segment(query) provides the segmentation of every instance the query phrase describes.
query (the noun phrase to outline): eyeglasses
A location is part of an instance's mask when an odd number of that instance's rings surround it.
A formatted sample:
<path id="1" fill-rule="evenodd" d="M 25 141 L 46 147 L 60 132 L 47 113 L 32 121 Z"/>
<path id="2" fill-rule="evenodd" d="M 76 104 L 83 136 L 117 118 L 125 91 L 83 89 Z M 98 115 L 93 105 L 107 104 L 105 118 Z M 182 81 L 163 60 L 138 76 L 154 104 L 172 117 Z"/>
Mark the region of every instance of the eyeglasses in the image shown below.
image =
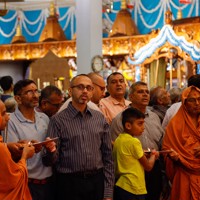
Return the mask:
<path id="1" fill-rule="evenodd" d="M 17 95 L 26 95 L 31 96 L 40 94 L 38 93 L 40 92 L 36 89 L 37 90 L 28 90 L 20 94 Z"/>
<path id="2" fill-rule="evenodd" d="M 200 97 L 196 98 L 188 98 L 187 99 L 186 98 L 187 102 L 192 103 L 196 103 L 196 102 L 200 103 Z"/>
<path id="3" fill-rule="evenodd" d="M 52 103 L 48 100 L 46 100 L 48 103 L 57 108 L 60 108 L 61 107 L 63 103 L 58 103 L 56 104 Z"/>
<path id="4" fill-rule="evenodd" d="M 76 88 L 81 91 L 84 91 L 85 88 L 87 91 L 93 91 L 94 88 L 92 86 L 88 85 L 84 86 L 86 85 L 80 84 L 78 85 L 73 86 L 70 88 Z"/>
<path id="5" fill-rule="evenodd" d="M 101 91 L 105 91 L 105 87 L 103 87 L 93 82 L 93 84 L 99 87 Z"/>

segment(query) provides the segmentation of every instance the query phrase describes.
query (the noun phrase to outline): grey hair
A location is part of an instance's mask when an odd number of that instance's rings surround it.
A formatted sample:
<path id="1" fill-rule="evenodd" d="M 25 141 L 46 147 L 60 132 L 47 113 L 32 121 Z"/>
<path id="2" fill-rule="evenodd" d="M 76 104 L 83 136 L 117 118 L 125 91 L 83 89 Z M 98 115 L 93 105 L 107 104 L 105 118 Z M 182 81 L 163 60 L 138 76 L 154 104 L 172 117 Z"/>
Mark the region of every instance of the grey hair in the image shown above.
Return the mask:
<path id="1" fill-rule="evenodd" d="M 137 89 L 135 88 L 140 85 L 147 86 L 147 84 L 146 83 L 141 81 L 138 81 L 134 83 L 130 86 L 129 90 L 129 94 L 135 93 L 133 92 Z"/>

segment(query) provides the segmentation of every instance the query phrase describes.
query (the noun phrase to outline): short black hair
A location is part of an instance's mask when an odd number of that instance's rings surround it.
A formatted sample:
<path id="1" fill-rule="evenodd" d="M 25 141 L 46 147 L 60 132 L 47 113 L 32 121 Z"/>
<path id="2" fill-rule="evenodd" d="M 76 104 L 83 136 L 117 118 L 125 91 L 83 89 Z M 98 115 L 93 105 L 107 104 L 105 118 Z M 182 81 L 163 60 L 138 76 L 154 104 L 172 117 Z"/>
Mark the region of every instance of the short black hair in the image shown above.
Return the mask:
<path id="1" fill-rule="evenodd" d="M 10 89 L 13 83 L 13 78 L 10 76 L 4 76 L 0 78 L 0 85 L 4 92 L 5 91 L 6 91 Z"/>
<path id="2" fill-rule="evenodd" d="M 124 78 L 123 74 L 122 74 L 119 72 L 114 72 L 112 73 L 108 76 L 106 82 L 107 80 L 107 86 L 109 83 L 110 77 L 113 76 L 120 75 Z"/>
<path id="3" fill-rule="evenodd" d="M 192 75 L 188 80 L 188 87 L 193 85 L 194 86 L 200 89 L 200 74 L 195 74 L 197 75 Z"/>
<path id="4" fill-rule="evenodd" d="M 58 96 L 62 96 L 62 91 L 57 87 L 53 85 L 49 85 L 47 86 L 41 90 L 41 93 L 39 99 L 39 105 L 41 105 L 41 101 L 44 99 L 51 100 L 49 99 L 53 93 L 57 94 Z"/>
<path id="5" fill-rule="evenodd" d="M 137 109 L 132 107 L 128 108 L 122 112 L 122 124 L 124 129 L 125 127 L 125 123 L 129 122 L 132 123 L 134 119 L 139 119 L 143 118 L 144 120 L 145 116 L 144 113 L 143 113 Z"/>
<path id="6" fill-rule="evenodd" d="M 74 82 L 77 78 L 82 76 L 85 77 L 89 78 L 91 80 L 89 76 L 86 74 L 81 74 L 77 75 L 71 79 L 70 83 L 70 87 L 73 87 Z"/>
<path id="7" fill-rule="evenodd" d="M 29 79 L 23 79 L 25 80 L 21 80 L 17 82 L 14 86 L 14 95 L 19 95 L 20 94 L 22 89 L 27 86 L 33 83 L 33 84 L 37 85 L 36 84 L 33 80 Z"/>

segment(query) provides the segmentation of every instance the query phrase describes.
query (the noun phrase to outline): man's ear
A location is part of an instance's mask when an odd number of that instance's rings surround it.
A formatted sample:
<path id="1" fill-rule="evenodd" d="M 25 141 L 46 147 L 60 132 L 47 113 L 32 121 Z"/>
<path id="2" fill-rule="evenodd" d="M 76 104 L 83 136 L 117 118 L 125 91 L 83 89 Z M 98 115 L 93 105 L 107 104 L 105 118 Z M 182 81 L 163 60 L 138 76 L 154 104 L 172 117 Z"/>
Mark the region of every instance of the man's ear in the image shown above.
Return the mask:
<path id="1" fill-rule="evenodd" d="M 43 99 L 41 101 L 41 105 L 44 106 L 46 106 L 47 101 Z"/>
<path id="2" fill-rule="evenodd" d="M 0 127 L 2 123 L 2 117 L 0 113 Z"/>
<path id="3" fill-rule="evenodd" d="M 163 103 L 161 99 L 159 98 L 157 98 L 157 101 L 159 105 L 162 105 Z"/>
<path id="4" fill-rule="evenodd" d="M 132 102 L 132 101 L 133 97 L 132 99 L 133 95 L 134 94 L 129 94 L 128 96 L 130 101 Z"/>
<path id="5" fill-rule="evenodd" d="M 68 90 L 68 93 L 71 98 L 72 95 L 72 90 L 71 86 Z"/>
<path id="6" fill-rule="evenodd" d="M 107 92 L 109 92 L 109 88 L 107 84 L 106 87 Z"/>
<path id="7" fill-rule="evenodd" d="M 17 103 L 17 104 L 21 104 L 21 97 L 19 95 L 15 95 L 14 98 Z"/>

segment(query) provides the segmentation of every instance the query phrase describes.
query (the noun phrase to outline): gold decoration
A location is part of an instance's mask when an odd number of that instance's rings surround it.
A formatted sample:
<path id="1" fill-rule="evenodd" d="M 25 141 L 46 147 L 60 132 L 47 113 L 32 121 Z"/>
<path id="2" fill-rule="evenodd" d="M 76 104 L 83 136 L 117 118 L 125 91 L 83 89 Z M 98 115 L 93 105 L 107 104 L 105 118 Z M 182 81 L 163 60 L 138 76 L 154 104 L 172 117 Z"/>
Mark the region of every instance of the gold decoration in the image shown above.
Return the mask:
<path id="1" fill-rule="evenodd" d="M 58 56 L 64 58 L 75 57 L 77 56 L 76 45 L 76 40 L 64 41 L 55 41 L 32 43 L 27 43 L 0 45 L 0 60 L 5 61 L 14 59 L 17 60 L 25 60 L 29 59 L 32 60 L 44 57 L 50 49 Z M 102 55 L 107 56 L 119 56 L 133 54 L 150 41 L 151 39 L 156 37 L 159 31 L 153 31 L 152 33 L 145 35 L 129 36 L 106 38 L 103 39 L 102 50 Z M 187 18 L 173 21 L 172 23 L 174 31 L 178 36 L 183 36 L 186 40 L 195 45 L 199 48 L 200 34 L 199 32 L 200 28 L 200 17 L 195 17 L 191 18 Z M 145 60 L 143 64 L 150 63 L 154 60 L 160 57 L 168 57 L 166 49 L 173 47 L 167 41 L 166 44 L 156 50 L 153 55 L 149 58 Z M 186 52 L 182 51 L 177 46 L 178 52 L 178 56 L 183 57 L 190 62 L 192 62 L 195 67 L 195 62 L 191 60 L 190 56 Z M 188 35 L 192 30 L 192 37 Z"/>
<path id="2" fill-rule="evenodd" d="M 25 43 L 26 41 L 25 37 L 22 35 L 21 31 L 20 24 L 18 24 L 16 29 L 16 33 L 11 42 L 12 44 L 17 43 Z"/>
<path id="3" fill-rule="evenodd" d="M 127 7 L 126 0 L 121 0 L 121 9 L 127 9 Z"/>
<path id="4" fill-rule="evenodd" d="M 55 15 L 51 15 L 51 16 L 47 18 L 47 22 L 40 36 L 39 40 L 40 42 L 49 41 L 47 42 L 52 41 L 62 41 L 67 40 L 67 39 L 62 28 L 59 23 L 57 17 Z"/>
<path id="5" fill-rule="evenodd" d="M 21 33 L 21 29 L 19 24 L 18 23 L 16 30 L 16 36 L 21 36 L 22 34 Z"/>
<path id="6" fill-rule="evenodd" d="M 167 10 L 165 14 L 165 23 L 167 24 L 171 24 L 172 22 L 172 12 L 169 10 Z"/>
<path id="7" fill-rule="evenodd" d="M 180 8 L 177 13 L 177 19 L 182 19 L 182 10 Z"/>
<path id="8" fill-rule="evenodd" d="M 50 4 L 49 13 L 50 11 L 50 16 L 55 16 L 55 7 L 54 2 L 51 2 Z"/>
<path id="9" fill-rule="evenodd" d="M 118 13 L 112 27 L 111 31 L 109 35 L 109 37 L 126 36 L 138 35 L 139 33 L 139 32 L 135 23 L 131 16 L 130 12 L 127 10 L 126 5 L 126 0 L 122 0 L 121 3 L 121 9 Z"/>

